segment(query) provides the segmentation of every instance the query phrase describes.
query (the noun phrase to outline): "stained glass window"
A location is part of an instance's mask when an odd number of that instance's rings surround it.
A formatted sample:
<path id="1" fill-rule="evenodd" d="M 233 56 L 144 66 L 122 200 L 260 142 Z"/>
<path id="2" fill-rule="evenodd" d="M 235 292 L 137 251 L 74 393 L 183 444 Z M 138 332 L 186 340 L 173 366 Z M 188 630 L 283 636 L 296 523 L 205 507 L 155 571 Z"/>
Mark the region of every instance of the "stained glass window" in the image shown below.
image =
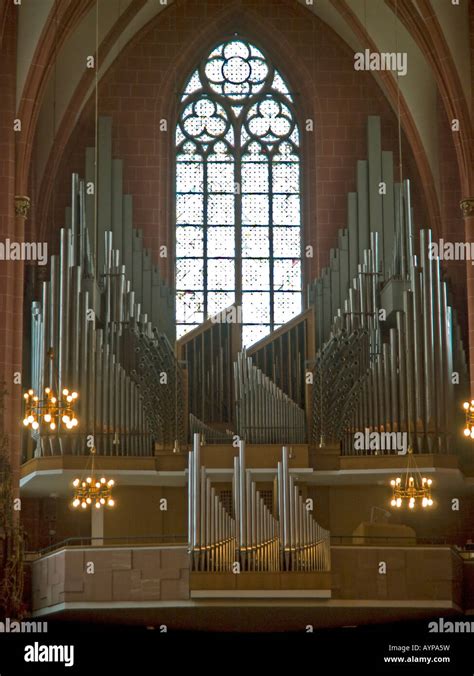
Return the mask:
<path id="1" fill-rule="evenodd" d="M 180 337 L 206 319 L 235 303 L 242 308 L 242 343 L 249 346 L 301 312 L 302 297 L 299 133 L 292 96 L 285 81 L 261 50 L 243 39 L 231 39 L 212 50 L 188 80 L 181 98 L 176 135 L 176 244 L 177 336 Z"/>

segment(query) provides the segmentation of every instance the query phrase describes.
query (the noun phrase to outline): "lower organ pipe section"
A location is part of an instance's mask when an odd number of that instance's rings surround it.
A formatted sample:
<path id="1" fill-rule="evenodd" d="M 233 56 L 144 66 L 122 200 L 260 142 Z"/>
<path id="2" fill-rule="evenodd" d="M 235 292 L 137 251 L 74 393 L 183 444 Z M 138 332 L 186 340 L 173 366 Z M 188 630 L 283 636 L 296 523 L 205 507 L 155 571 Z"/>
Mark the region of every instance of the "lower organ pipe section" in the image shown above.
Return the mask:
<path id="1" fill-rule="evenodd" d="M 189 547 L 194 570 L 207 572 L 219 570 L 237 572 L 236 567 L 242 571 L 326 571 L 330 569 L 330 534 L 313 519 L 289 469 L 289 447 L 283 447 L 282 460 L 278 464 L 276 475 L 276 514 L 272 513 L 265 503 L 245 462 L 245 442 L 239 442 L 239 456 L 234 458 L 232 489 L 233 515 L 229 514 L 222 505 L 208 474 L 200 459 L 201 447 L 200 434 L 194 434 L 193 452 L 189 452 L 188 501 Z"/>
<path id="2" fill-rule="evenodd" d="M 193 437 L 193 451 L 189 453 L 188 476 L 188 538 L 193 570 L 200 571 L 232 571 L 232 567 L 235 561 L 236 537 L 236 521 L 225 509 L 212 485 L 205 468 L 200 462 L 201 440 L 200 436 L 197 432 Z"/>

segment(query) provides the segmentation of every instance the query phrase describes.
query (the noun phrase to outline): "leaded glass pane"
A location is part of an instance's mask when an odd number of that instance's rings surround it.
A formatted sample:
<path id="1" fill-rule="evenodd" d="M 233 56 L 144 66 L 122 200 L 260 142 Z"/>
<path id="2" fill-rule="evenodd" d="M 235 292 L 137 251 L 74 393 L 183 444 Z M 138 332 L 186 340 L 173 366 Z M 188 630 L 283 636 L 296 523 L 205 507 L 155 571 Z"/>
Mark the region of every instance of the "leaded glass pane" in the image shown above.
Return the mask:
<path id="1" fill-rule="evenodd" d="M 264 151 L 264 147 L 261 143 L 251 139 L 251 137 L 246 132 L 244 127 L 242 127 L 241 136 L 241 143 L 242 147 L 245 147 L 245 154 L 242 159 L 246 162 L 260 162 L 266 157 L 266 153 Z"/>
<path id="2" fill-rule="evenodd" d="M 186 138 L 182 132 L 178 127 L 176 131 L 176 144 L 177 146 Z"/>
<path id="3" fill-rule="evenodd" d="M 224 310 L 233 304 L 235 300 L 235 296 L 234 292 L 216 292 L 212 291 L 208 293 L 208 315 L 211 317 Z"/>
<path id="4" fill-rule="evenodd" d="M 298 146 L 299 144 L 299 133 L 297 128 L 296 126 L 290 136 L 291 141 L 296 145 Z"/>
<path id="5" fill-rule="evenodd" d="M 265 290 L 270 289 L 270 267 L 268 259 L 242 259 L 242 289 L 248 289 Z"/>
<path id="6" fill-rule="evenodd" d="M 185 94 L 187 95 L 191 94 L 200 89 L 202 85 L 200 79 L 198 72 L 197 71 L 193 73 L 193 74 L 188 82 L 188 83 L 185 90 Z"/>
<path id="7" fill-rule="evenodd" d="M 269 214 L 268 195 L 242 195 L 242 225 L 268 225 L 269 221 Z"/>
<path id="8" fill-rule="evenodd" d="M 220 259 L 210 259 L 207 264 L 207 288 L 210 290 L 218 290 L 235 289 L 235 265 L 234 260 Z"/>
<path id="9" fill-rule="evenodd" d="M 180 146 L 180 151 L 177 155 L 177 162 L 189 161 L 202 162 L 203 158 L 198 149 L 197 145 L 193 141 L 187 140 Z"/>
<path id="10" fill-rule="evenodd" d="M 293 109 L 293 100 L 286 82 L 258 48 L 241 39 L 234 38 L 214 48 L 201 68 L 193 73 L 184 90 L 176 133 L 176 248 L 177 336 L 234 303 L 242 304 L 244 314 L 242 332 L 244 346 L 252 344 L 301 311 L 301 236 L 299 134 Z M 236 291 L 236 280 L 242 282 Z"/>
<path id="11" fill-rule="evenodd" d="M 181 192 L 185 193 L 190 192 L 199 193 L 203 191 L 203 164 L 196 162 L 178 163 L 176 168 L 177 178 L 176 188 L 178 193 Z"/>
<path id="12" fill-rule="evenodd" d="M 268 74 L 269 67 L 260 51 L 239 40 L 234 40 L 218 48 L 212 52 L 205 66 L 205 73 L 211 90 L 232 100 L 239 100 L 258 93 L 263 87 Z"/>
<path id="13" fill-rule="evenodd" d="M 233 151 L 231 145 L 225 141 L 229 141 L 227 134 L 224 141 L 223 139 L 215 141 L 210 150 L 208 156 L 208 162 L 233 162 Z"/>
<path id="14" fill-rule="evenodd" d="M 204 296 L 202 292 L 178 291 L 176 295 L 176 318 L 178 322 L 189 323 L 203 322 Z"/>
<path id="15" fill-rule="evenodd" d="M 226 132 L 228 124 L 227 116 L 223 107 L 219 104 L 206 97 L 201 97 L 186 108 L 182 123 L 183 132 L 189 136 L 199 140 L 202 142 L 211 141 L 222 135 Z"/>
<path id="16" fill-rule="evenodd" d="M 208 196 L 207 209 L 207 223 L 210 225 L 233 225 L 235 220 L 234 205 L 234 195 L 213 194 Z"/>
<path id="17" fill-rule="evenodd" d="M 203 257 L 203 231 L 201 227 L 186 227 L 178 226 L 176 229 L 176 257 L 187 257 L 191 256 L 198 257 Z"/>
<path id="18" fill-rule="evenodd" d="M 203 197 L 200 195 L 177 194 L 176 199 L 176 220 L 177 224 L 186 224 L 191 225 L 203 223 Z"/>
<path id="19" fill-rule="evenodd" d="M 245 325 L 242 328 L 242 345 L 249 346 L 254 344 L 266 336 L 271 330 L 270 325 L 257 325 L 253 326 Z"/>
<path id="20" fill-rule="evenodd" d="M 301 290 L 301 261 L 298 259 L 278 259 L 280 260 L 275 260 L 273 269 L 274 277 L 274 286 L 275 290 L 290 290 L 292 291 Z"/>
<path id="21" fill-rule="evenodd" d="M 208 257 L 221 257 L 225 256 L 234 258 L 235 254 L 235 231 L 233 227 L 224 227 L 209 227 L 207 230 L 207 253 Z"/>
<path id="22" fill-rule="evenodd" d="M 297 154 L 295 146 L 291 142 L 285 141 L 278 144 L 278 151 L 273 157 L 274 162 L 298 162 L 299 158 Z"/>
<path id="23" fill-rule="evenodd" d="M 268 181 L 269 169 L 267 161 L 263 163 L 251 162 L 242 162 L 242 193 L 268 193 Z"/>
<path id="24" fill-rule="evenodd" d="M 269 242 L 269 229 L 266 227 L 242 227 L 242 255 L 244 258 L 249 257 L 268 257 L 270 253 Z"/>
<path id="25" fill-rule="evenodd" d="M 179 290 L 201 290 L 204 288 L 203 261 L 202 259 L 177 259 L 176 264 L 176 288 Z"/>
<path id="26" fill-rule="evenodd" d="M 299 195 L 275 195 L 273 199 L 273 222 L 277 225 L 299 225 L 300 221 L 300 200 Z"/>
<path id="27" fill-rule="evenodd" d="M 243 323 L 270 323 L 270 293 L 266 292 L 244 292 L 242 295 L 242 317 Z"/>
<path id="28" fill-rule="evenodd" d="M 207 184 L 209 192 L 225 192 L 235 194 L 234 171 L 234 164 L 228 162 L 224 163 L 212 162 L 208 162 L 207 167 Z"/>
<path id="29" fill-rule="evenodd" d="M 273 193 L 299 193 L 299 163 L 274 163 L 272 167 L 273 189 Z"/>
<path id="30" fill-rule="evenodd" d="M 276 72 L 273 80 L 272 87 L 277 91 L 284 94 L 288 95 L 289 91 L 287 86 L 280 75 Z M 290 99 L 291 101 L 291 97 L 287 97 Z"/>
<path id="31" fill-rule="evenodd" d="M 301 256 L 301 233 L 299 227 L 273 227 L 273 253 L 274 257 L 289 257 L 296 258 Z"/>
<path id="32" fill-rule="evenodd" d="M 287 137 L 291 134 L 294 124 L 290 110 L 280 101 L 271 98 L 267 98 L 252 107 L 249 112 L 246 125 L 249 134 L 259 140 L 269 143 L 273 143 Z"/>
<path id="33" fill-rule="evenodd" d="M 289 292 L 285 293 L 274 293 L 274 319 L 275 323 L 285 323 L 301 312 L 301 293 L 294 293 Z"/>

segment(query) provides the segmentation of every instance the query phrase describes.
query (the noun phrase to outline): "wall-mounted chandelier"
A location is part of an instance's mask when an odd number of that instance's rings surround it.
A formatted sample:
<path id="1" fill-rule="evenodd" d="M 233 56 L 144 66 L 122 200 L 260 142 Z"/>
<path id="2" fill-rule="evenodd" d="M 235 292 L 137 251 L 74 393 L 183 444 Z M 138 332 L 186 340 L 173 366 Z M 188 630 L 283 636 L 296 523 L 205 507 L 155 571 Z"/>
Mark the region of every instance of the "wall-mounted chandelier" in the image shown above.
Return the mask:
<path id="1" fill-rule="evenodd" d="M 74 490 L 75 488 L 72 504 L 74 508 L 81 506 L 82 509 L 87 509 L 90 505 L 94 504 L 95 508 L 99 509 L 104 506 L 111 507 L 115 507 L 115 501 L 112 496 L 112 489 L 115 484 L 113 479 L 108 480 L 102 475 L 99 479 L 95 472 L 95 465 L 94 461 L 96 449 L 92 447 L 91 452 L 91 466 L 90 475 L 85 478 L 76 478 L 73 482 Z"/>
<path id="2" fill-rule="evenodd" d="M 474 440 L 474 398 L 473 400 L 464 402 L 463 406 L 465 413 L 466 418 L 464 432 L 463 431 L 465 438 L 469 437 Z"/>
<path id="3" fill-rule="evenodd" d="M 432 480 L 421 476 L 414 458 L 411 446 L 408 450 L 408 457 L 407 470 L 405 475 L 391 480 L 392 494 L 391 506 L 400 508 L 406 500 L 409 508 L 414 509 L 418 500 L 422 508 L 431 507 L 433 504 L 431 493 Z"/>

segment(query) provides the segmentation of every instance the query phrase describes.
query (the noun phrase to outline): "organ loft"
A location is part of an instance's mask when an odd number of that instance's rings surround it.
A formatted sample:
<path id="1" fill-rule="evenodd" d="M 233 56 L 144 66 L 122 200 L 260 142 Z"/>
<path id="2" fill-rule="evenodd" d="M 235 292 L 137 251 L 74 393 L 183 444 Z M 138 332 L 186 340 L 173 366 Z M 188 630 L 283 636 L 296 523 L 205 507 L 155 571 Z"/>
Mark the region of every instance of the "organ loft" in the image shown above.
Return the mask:
<path id="1" fill-rule="evenodd" d="M 138 2 L 123 0 L 24 0 L 18 5 L 0 0 L 2 182 L 0 186 L 0 327 L 2 536 L 0 604 L 5 616 L 78 623 L 101 622 L 212 631 L 304 631 L 306 626 L 340 627 L 472 614 L 474 605 L 474 313 L 472 132 L 473 6 L 438 0 L 304 3 L 295 0 Z"/>

